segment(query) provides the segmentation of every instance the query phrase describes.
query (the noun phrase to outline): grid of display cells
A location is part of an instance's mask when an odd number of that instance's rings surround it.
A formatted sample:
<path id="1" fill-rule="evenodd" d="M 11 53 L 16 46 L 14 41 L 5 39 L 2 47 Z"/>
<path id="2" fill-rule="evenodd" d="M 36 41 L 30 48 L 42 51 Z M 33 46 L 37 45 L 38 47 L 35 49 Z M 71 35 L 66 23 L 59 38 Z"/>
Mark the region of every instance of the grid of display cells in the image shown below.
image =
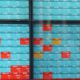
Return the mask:
<path id="1" fill-rule="evenodd" d="M 80 4 L 79 0 L 34 0 L 33 4 L 34 2 L 34 19 L 37 20 L 80 20 Z"/>
<path id="2" fill-rule="evenodd" d="M 34 27 L 34 78 L 37 79 L 41 79 L 48 80 L 46 79 L 50 80 L 58 78 L 62 79 L 67 78 L 80 78 L 80 66 L 79 68 L 80 64 L 80 25 L 62 24 L 52 24 L 48 23 L 50 24 L 35 24 Z"/>
<path id="3" fill-rule="evenodd" d="M 28 80 L 29 78 L 29 25 L 25 24 L 0 24 L 0 79 L 3 80 Z"/>
<path id="4" fill-rule="evenodd" d="M 29 19 L 29 8 L 28 10 L 29 6 L 28 0 L 0 0 L 0 19 L 8 19 L 6 20 L 11 19 L 22 19 L 20 20 L 25 19 Z"/>

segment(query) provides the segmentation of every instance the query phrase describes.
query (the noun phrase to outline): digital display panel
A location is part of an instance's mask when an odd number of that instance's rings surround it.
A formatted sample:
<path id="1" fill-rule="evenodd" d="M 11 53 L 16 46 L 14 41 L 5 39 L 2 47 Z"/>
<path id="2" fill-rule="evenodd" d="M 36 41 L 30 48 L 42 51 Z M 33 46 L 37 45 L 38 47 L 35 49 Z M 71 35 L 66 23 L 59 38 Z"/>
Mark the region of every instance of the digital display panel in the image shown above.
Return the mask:
<path id="1" fill-rule="evenodd" d="M 30 53 L 28 52 L 30 52 L 29 47 L 29 40 L 30 42 L 29 33 L 29 25 L 27 24 L 0 24 L 0 80 L 30 80 L 30 74 L 29 76 L 30 72 L 30 67 L 29 63 L 30 63 L 29 57 Z"/>
<path id="2" fill-rule="evenodd" d="M 49 24 L 51 23 L 47 24 L 38 24 L 38 23 L 34 25 L 34 78 L 37 80 L 66 80 L 64 79 L 69 80 L 75 80 L 80 79 L 80 24 Z"/>

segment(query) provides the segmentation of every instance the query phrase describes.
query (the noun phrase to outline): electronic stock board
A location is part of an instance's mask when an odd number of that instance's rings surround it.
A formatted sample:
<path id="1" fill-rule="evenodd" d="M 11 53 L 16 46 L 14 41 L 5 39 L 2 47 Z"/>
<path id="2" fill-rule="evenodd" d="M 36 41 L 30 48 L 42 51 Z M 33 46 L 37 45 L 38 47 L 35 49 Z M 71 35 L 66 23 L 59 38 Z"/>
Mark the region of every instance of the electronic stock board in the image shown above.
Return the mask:
<path id="1" fill-rule="evenodd" d="M 0 0 L 0 80 L 30 80 L 30 74 L 29 76 L 30 70 L 30 66 L 29 62 L 30 64 L 29 57 L 30 53 L 29 46 L 29 39 L 30 41 L 29 34 L 29 24 L 25 23 L 24 22 L 29 19 L 29 1 L 27 0 Z"/>
<path id="2" fill-rule="evenodd" d="M 33 5 L 33 15 L 34 21 L 36 21 L 33 26 L 34 30 L 34 78 L 38 80 L 71 80 L 69 79 L 76 80 L 80 80 L 80 0 L 34 0 Z"/>

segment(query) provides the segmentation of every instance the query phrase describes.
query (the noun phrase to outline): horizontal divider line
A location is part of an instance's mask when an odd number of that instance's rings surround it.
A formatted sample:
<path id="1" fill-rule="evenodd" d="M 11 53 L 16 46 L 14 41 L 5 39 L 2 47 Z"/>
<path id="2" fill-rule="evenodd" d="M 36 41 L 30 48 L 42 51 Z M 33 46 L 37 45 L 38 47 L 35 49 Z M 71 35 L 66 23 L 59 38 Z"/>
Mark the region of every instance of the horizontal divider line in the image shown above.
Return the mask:
<path id="1" fill-rule="evenodd" d="M 1 61 L 21 61 L 19 62 L 23 61 L 27 61 L 26 62 L 30 60 L 10 60 L 4 59 L 6 60 L 0 60 Z"/>
<path id="2" fill-rule="evenodd" d="M 15 19 L 8 19 L 10 20 L 4 19 L 0 19 L 0 24 L 29 24 L 29 20 L 25 20 L 17 19 L 13 20 Z M 0 27 L 2 27 L 1 25 Z"/>
<path id="3" fill-rule="evenodd" d="M 36 24 L 44 24 L 48 23 L 55 24 L 80 24 L 80 20 L 34 20 L 33 23 Z"/>
<path id="4" fill-rule="evenodd" d="M 52 55 L 54 54 L 57 55 L 55 54 L 59 54 L 61 53 L 49 52 L 46 53 L 44 51 L 43 54 L 47 54 L 48 55 L 47 53 L 48 53 L 51 55 L 52 53 Z M 80 54 L 79 52 L 77 53 L 78 52 L 74 53 L 72 51 L 72 54 Z M 16 54 L 15 52 L 14 54 Z M 34 50 L 34 52 L 35 52 L 35 51 Z"/>
<path id="5" fill-rule="evenodd" d="M 50 34 L 80 34 L 80 32 L 49 32 L 51 33 L 47 32 Z M 46 34 L 46 32 L 35 32 L 33 33 L 42 34 Z"/>
<path id="6" fill-rule="evenodd" d="M 61 0 L 63 1 L 59 0 L 56 1 L 52 0 L 40 0 L 36 1 L 38 0 L 34 0 L 34 2 L 42 2 L 40 1 L 47 2 L 72 2 L 75 0 L 69 1 L 65 1 Z M 76 2 L 80 2 L 80 1 L 75 1 Z"/>
<path id="7" fill-rule="evenodd" d="M 80 40 L 80 39 L 61 39 L 61 40 L 65 40 L 66 41 L 66 40 L 71 40 L 72 41 L 72 40 Z M 47 38 L 46 39 L 43 38 L 45 40 L 53 40 L 51 38 L 48 38 L 48 39 Z M 3 40 L 8 40 L 8 39 L 3 39 Z M 14 39 L 11 39 L 11 40 L 14 40 Z M 18 40 L 17 38 L 16 40 Z M 35 37 L 34 37 L 35 38 Z M 10 40 L 10 39 L 9 39 Z"/>
<path id="8" fill-rule="evenodd" d="M 74 73 L 55 73 L 54 71 L 54 74 L 62 74 L 60 75 L 65 74 L 80 74 L 80 72 Z M 41 73 L 36 73 L 37 75 L 39 74 L 43 74 Z M 35 73 L 34 73 L 34 74 L 35 74 Z"/>
<path id="9" fill-rule="evenodd" d="M 78 46 L 65 46 L 67 45 L 61 46 L 54 46 L 54 44 L 49 44 L 53 46 L 51 47 L 59 47 L 57 48 L 62 47 L 80 47 L 80 45 Z M 48 44 L 43 44 L 41 45 L 34 45 L 34 47 L 43 47 L 41 46 L 46 45 Z M 0 46 L 1 47 L 7 47 L 5 46 Z M 13 47 L 15 46 L 10 46 Z M 21 46 L 24 47 L 26 46 Z M 17 47 L 16 45 L 15 47 Z M 20 46 L 19 45 L 19 47 L 20 47 Z"/>
<path id="10" fill-rule="evenodd" d="M 13 34 L 17 35 L 15 34 L 29 34 L 29 32 L 0 32 L 0 34 L 11 34 L 11 35 Z"/>
<path id="11" fill-rule="evenodd" d="M 22 7 L 16 6 L 0 6 L 0 8 L 20 8 L 24 9 L 25 8 L 30 8 L 27 6 L 28 7 L 24 7 L 20 6 Z"/>
<path id="12" fill-rule="evenodd" d="M 54 9 L 80 9 L 80 7 L 72 8 L 74 7 L 63 8 L 65 7 L 56 7 L 48 6 L 50 7 L 39 6 L 35 6 L 35 4 L 33 8 L 36 9 L 43 9 L 41 10 L 47 9 L 51 9 L 49 10 Z M 5 7 L 0 7 L 3 8 Z M 16 8 L 17 8 L 17 7 L 16 6 Z M 21 8 L 22 8 L 22 7 L 21 6 Z"/>
<path id="13" fill-rule="evenodd" d="M 68 68 L 79 68 L 80 66 L 38 66 L 40 67 L 34 66 L 34 68 L 61 68 L 59 67 L 63 68 L 61 67 Z"/>
<path id="14" fill-rule="evenodd" d="M 30 47 L 28 46 L 0 46 L 1 47 Z"/>
<path id="15" fill-rule="evenodd" d="M 63 60 L 59 59 L 55 60 L 56 59 L 49 59 L 51 60 L 45 59 L 46 60 L 43 59 L 39 60 L 41 59 L 37 60 L 34 61 L 38 61 L 66 61 L 64 62 L 69 61 L 79 61 L 80 63 L 80 59 L 73 59 L 75 60 L 71 59 L 61 59 Z M 55 55 L 56 55 L 56 54 L 55 53 Z"/>
<path id="16" fill-rule="evenodd" d="M 52 78 L 54 79 L 50 79 L 53 80 L 80 80 L 80 78 Z M 48 79 L 33 79 L 36 80 L 50 80 Z"/>

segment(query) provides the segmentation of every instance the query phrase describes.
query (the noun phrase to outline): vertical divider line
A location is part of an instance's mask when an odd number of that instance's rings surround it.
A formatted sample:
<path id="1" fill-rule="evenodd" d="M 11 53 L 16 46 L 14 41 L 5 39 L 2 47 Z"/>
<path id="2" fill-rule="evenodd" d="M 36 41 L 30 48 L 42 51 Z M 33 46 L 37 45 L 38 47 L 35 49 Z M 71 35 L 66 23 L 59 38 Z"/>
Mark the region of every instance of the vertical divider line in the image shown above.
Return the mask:
<path id="1" fill-rule="evenodd" d="M 29 23 L 30 35 L 30 80 L 33 80 L 33 0 L 29 0 Z"/>

